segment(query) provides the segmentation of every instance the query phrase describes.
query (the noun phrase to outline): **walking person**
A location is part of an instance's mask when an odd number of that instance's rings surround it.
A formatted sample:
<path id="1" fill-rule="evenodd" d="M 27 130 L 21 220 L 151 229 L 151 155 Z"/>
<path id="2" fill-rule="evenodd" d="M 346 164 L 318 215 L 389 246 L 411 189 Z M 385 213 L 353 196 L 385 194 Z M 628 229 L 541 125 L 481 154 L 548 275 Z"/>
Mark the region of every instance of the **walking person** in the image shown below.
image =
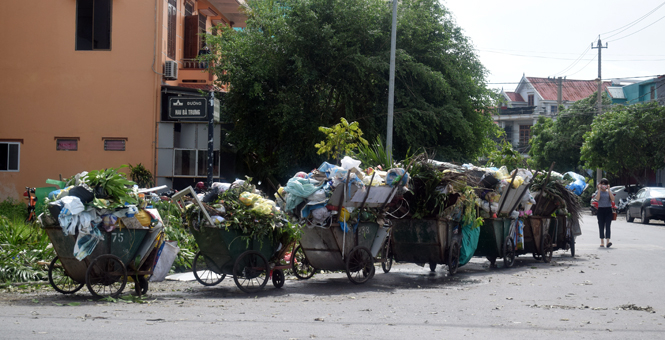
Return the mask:
<path id="1" fill-rule="evenodd" d="M 599 228 L 599 233 L 601 241 L 600 247 L 606 247 L 608 248 L 612 246 L 612 242 L 610 241 L 611 233 L 611 224 L 613 217 L 614 196 L 610 189 L 609 182 L 606 178 L 602 178 L 597 188 L 597 190 L 594 196 L 598 204 L 597 216 Z"/>

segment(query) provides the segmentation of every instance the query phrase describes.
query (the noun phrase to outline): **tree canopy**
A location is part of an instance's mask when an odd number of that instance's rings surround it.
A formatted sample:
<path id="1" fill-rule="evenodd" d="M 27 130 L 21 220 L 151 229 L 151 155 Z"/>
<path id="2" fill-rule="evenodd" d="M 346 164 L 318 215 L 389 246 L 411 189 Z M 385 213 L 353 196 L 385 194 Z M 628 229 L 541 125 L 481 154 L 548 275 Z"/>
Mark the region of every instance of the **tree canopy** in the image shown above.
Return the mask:
<path id="1" fill-rule="evenodd" d="M 227 139 L 243 158 L 248 173 L 255 176 L 274 175 L 281 178 L 291 175 L 294 170 L 318 165 L 322 160 L 314 145 L 325 137 L 317 128 L 337 124 L 342 118 L 357 122 L 370 141 L 385 135 L 387 115 L 391 20 L 391 4 L 381 0 L 248 0 L 247 25 L 242 31 L 222 27 L 216 36 L 208 37 L 214 71 L 220 82 L 230 84 L 229 91 L 225 96 L 222 114 L 232 125 Z M 398 13 L 394 121 L 394 156 L 403 157 L 408 149 L 425 148 L 441 159 L 459 161 L 474 159 L 488 150 L 497 129 L 490 116 L 491 94 L 485 83 L 486 70 L 479 61 L 471 45 L 446 9 L 436 0 L 405 0 L 399 3 Z"/>
<path id="2" fill-rule="evenodd" d="M 589 168 L 599 167 L 609 172 L 617 174 L 625 171 L 641 183 L 646 183 L 645 173 L 646 169 L 656 170 L 665 167 L 665 107 L 659 106 L 656 102 L 642 103 L 627 106 L 619 105 L 613 107 L 607 112 L 596 118 L 591 126 L 591 130 L 584 135 L 585 141 L 581 149 L 582 159 Z"/>
<path id="3" fill-rule="evenodd" d="M 530 165 L 535 168 L 546 169 L 550 167 L 551 163 L 555 162 L 554 170 L 560 172 L 575 171 L 581 164 L 580 157 L 580 150 L 584 142 L 584 134 L 591 130 L 591 125 L 597 113 L 597 92 L 586 98 L 578 101 L 558 114 L 556 121 L 548 117 L 539 117 L 538 121 L 532 128 L 532 137 L 529 143 L 531 147 L 529 151 Z M 611 100 L 603 93 L 603 107 L 611 106 Z"/>

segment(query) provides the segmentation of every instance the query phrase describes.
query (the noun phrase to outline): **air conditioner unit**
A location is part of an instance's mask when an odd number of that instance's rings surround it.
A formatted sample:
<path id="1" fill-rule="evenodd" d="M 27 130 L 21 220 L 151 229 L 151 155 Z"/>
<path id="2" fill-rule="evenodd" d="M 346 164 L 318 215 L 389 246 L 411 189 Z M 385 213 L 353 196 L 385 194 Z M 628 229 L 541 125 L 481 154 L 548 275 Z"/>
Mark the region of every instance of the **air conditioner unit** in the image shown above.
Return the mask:
<path id="1" fill-rule="evenodd" d="M 178 64 L 176 61 L 166 60 L 164 66 L 164 78 L 168 80 L 177 80 L 178 78 Z"/>

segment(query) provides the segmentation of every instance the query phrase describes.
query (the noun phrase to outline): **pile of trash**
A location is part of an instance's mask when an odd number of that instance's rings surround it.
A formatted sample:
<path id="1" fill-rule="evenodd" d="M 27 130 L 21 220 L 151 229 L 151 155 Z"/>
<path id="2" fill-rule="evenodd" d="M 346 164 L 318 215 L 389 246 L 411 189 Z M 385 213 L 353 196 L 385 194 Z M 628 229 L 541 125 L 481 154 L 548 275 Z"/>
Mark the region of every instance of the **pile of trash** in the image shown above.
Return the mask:
<path id="1" fill-rule="evenodd" d="M 117 228 L 142 229 L 162 228 L 162 221 L 157 209 L 152 209 L 151 204 L 153 199 L 160 199 L 149 189 L 139 189 L 135 183 L 126 179 L 124 174 L 117 170 L 121 168 L 80 172 L 64 183 L 66 187 L 50 192 L 45 199 L 46 211 L 40 215 L 39 221 L 42 226 L 51 225 L 59 225 L 62 229 L 64 236 L 77 235 L 73 254 L 79 261 L 91 254 L 99 242 L 104 240 L 113 231 Z"/>
<path id="2" fill-rule="evenodd" d="M 266 238 L 276 245 L 279 250 L 288 248 L 287 246 L 298 240 L 299 234 L 295 225 L 289 222 L 288 217 L 277 205 L 274 201 L 270 199 L 253 185 L 250 178 L 246 180 L 237 180 L 232 183 L 214 182 L 209 191 L 196 194 L 191 187 L 183 190 L 183 193 L 191 192 L 197 198 L 182 196 L 186 200 L 184 215 L 187 221 L 186 226 L 198 230 L 203 226 L 207 227 L 232 229 L 241 231 L 245 240 L 257 239 L 262 240 Z"/>
<path id="3" fill-rule="evenodd" d="M 289 180 L 285 186 L 279 188 L 275 196 L 277 204 L 288 214 L 307 227 L 328 227 L 333 223 L 338 222 L 345 231 L 350 230 L 349 226 L 356 226 L 358 222 L 377 222 L 382 225 L 384 224 L 383 208 L 392 204 L 396 197 L 400 197 L 408 190 L 406 186 L 409 180 L 409 174 L 402 168 L 395 168 L 384 170 L 380 167 L 361 169 L 359 161 L 347 156 L 342 159 L 340 167 L 324 161 L 318 168 L 308 173 L 298 172 Z"/>
<path id="4" fill-rule="evenodd" d="M 525 169 L 516 169 L 510 172 L 503 166 L 499 168 L 491 167 L 481 167 L 470 164 L 458 165 L 451 163 L 428 160 L 429 164 L 437 171 L 437 175 L 432 177 L 439 179 L 438 183 L 431 183 L 425 186 L 435 186 L 440 193 L 446 194 L 456 187 L 458 193 L 465 187 L 473 189 L 474 194 L 473 199 L 476 205 L 480 210 L 478 217 L 487 218 L 508 217 L 512 219 L 533 215 L 531 208 L 536 202 L 529 189 L 530 183 L 534 175 L 532 171 Z M 419 195 L 433 196 L 432 194 L 423 192 Z"/>

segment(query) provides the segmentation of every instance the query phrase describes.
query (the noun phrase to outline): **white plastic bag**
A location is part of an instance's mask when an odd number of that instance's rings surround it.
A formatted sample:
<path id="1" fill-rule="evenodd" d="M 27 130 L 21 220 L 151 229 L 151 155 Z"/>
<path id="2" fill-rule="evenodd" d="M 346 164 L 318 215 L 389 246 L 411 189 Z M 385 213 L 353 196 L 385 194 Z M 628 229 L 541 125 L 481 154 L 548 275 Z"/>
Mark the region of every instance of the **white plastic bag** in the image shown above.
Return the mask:
<path id="1" fill-rule="evenodd" d="M 348 156 L 345 156 L 341 161 L 341 165 L 344 169 L 348 170 L 355 167 L 359 167 L 362 161 L 356 160 Z"/>
<path id="2" fill-rule="evenodd" d="M 173 263 L 180 249 L 177 245 L 177 241 L 166 241 L 163 246 L 163 248 L 153 271 L 153 275 L 149 279 L 150 282 L 159 282 L 163 281 L 168 274 Z"/>

